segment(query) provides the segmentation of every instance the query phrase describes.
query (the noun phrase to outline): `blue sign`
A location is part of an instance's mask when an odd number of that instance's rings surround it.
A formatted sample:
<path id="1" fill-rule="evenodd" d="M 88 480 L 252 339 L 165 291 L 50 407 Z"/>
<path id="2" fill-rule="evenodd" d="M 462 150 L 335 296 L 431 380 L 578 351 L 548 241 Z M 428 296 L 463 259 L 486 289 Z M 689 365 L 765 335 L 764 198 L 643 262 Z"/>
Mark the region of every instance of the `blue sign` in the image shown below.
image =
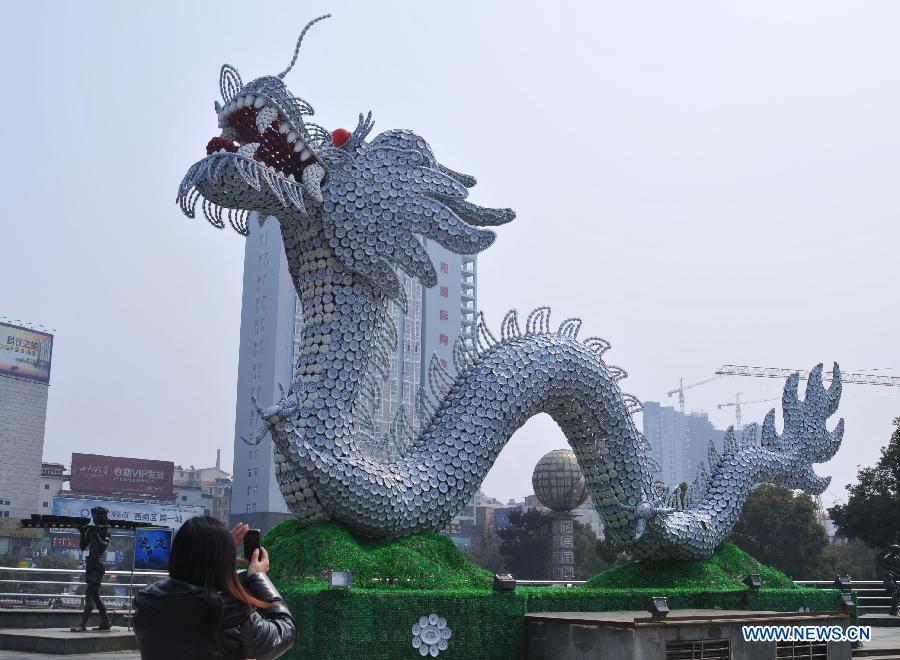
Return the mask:
<path id="1" fill-rule="evenodd" d="M 135 569 L 152 570 L 168 570 L 169 559 L 173 533 L 171 528 L 137 528 L 135 539 L 134 565 Z"/>

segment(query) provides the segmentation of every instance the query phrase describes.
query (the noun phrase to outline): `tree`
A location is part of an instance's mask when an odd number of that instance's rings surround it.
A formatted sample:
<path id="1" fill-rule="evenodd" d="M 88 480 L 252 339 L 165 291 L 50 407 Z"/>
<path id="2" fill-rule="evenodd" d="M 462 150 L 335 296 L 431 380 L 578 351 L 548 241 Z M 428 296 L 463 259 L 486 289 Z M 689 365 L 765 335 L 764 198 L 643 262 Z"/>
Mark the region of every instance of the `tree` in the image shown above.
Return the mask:
<path id="1" fill-rule="evenodd" d="M 605 562 L 597 552 L 597 545 L 599 541 L 592 527 L 575 520 L 573 528 L 575 559 L 575 579 L 585 580 L 595 575 L 608 567 L 609 563 Z"/>
<path id="2" fill-rule="evenodd" d="M 880 567 L 880 554 L 857 538 L 846 542 L 838 542 L 830 544 L 823 550 L 821 575 L 823 579 L 830 579 L 839 575 L 849 575 L 855 580 L 880 580 L 882 576 L 882 571 Z"/>
<path id="3" fill-rule="evenodd" d="M 74 570 L 79 568 L 79 561 L 75 557 L 59 553 L 50 552 L 34 561 L 37 568 L 56 569 L 65 569 Z M 53 574 L 51 578 L 44 574 L 34 573 L 28 573 L 29 579 L 39 580 L 70 581 L 77 576 L 70 574 Z M 57 594 L 63 592 L 63 585 L 33 585 L 32 590 L 33 593 L 47 594 Z"/>
<path id="4" fill-rule="evenodd" d="M 469 561 L 493 573 L 500 573 L 504 572 L 503 558 L 500 553 L 500 544 L 499 540 L 494 533 L 490 533 L 488 538 L 479 542 L 473 543 L 471 547 L 461 550 Z"/>
<path id="5" fill-rule="evenodd" d="M 827 533 L 817 518 L 817 508 L 813 499 L 806 493 L 795 494 L 785 489 L 769 485 L 763 485 L 751 491 L 746 501 L 741 515 L 732 532 L 731 541 L 760 561 L 782 571 L 794 579 L 815 579 L 821 576 L 822 565 L 822 554 L 828 543 Z"/>
<path id="6" fill-rule="evenodd" d="M 608 537 L 596 540 L 595 547 L 595 552 L 601 560 L 605 567 L 630 563 L 632 559 L 629 553 L 621 546 Z"/>
<path id="7" fill-rule="evenodd" d="M 504 568 L 516 577 L 524 579 L 549 579 L 551 575 L 552 547 L 552 520 L 550 516 L 537 510 L 531 510 L 526 512 L 516 511 L 510 512 L 508 516 L 510 527 L 498 528 L 497 533 L 501 541 L 500 553 L 504 561 Z"/>
<path id="8" fill-rule="evenodd" d="M 900 416 L 894 420 L 895 429 L 887 445 L 881 449 L 881 456 L 875 466 L 859 469 L 856 484 L 846 486 L 849 496 L 847 503 L 831 507 L 828 512 L 838 528 L 838 532 L 849 539 L 860 539 L 872 548 L 883 548 L 894 543 L 900 543 Z"/>
<path id="9" fill-rule="evenodd" d="M 552 579 L 552 515 L 538 510 L 532 510 L 527 512 L 514 511 L 509 514 L 510 527 L 497 529 L 497 534 L 500 540 L 499 552 L 503 560 L 504 569 L 520 579 Z M 575 561 L 575 579 L 586 579 L 606 568 L 608 564 L 597 553 L 597 537 L 591 527 L 575 520 L 573 526 Z"/>

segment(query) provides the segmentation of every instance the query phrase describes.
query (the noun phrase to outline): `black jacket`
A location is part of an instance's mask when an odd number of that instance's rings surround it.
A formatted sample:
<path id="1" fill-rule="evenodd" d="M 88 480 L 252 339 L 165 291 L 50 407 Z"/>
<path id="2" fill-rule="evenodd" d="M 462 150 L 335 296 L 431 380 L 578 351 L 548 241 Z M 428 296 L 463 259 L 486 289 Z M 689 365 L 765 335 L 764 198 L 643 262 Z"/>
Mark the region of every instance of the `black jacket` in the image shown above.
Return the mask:
<path id="1" fill-rule="evenodd" d="M 248 652 L 250 657 L 265 660 L 277 658 L 292 646 L 295 632 L 294 620 L 279 593 L 264 574 L 255 574 L 248 577 L 243 573 L 240 579 L 249 593 L 260 600 L 275 603 L 271 608 L 254 610 L 228 596 L 224 596 L 223 655 L 214 655 L 207 647 L 207 640 L 203 631 L 206 613 L 204 592 L 201 587 L 169 578 L 148 586 L 135 596 L 134 628 L 143 660 L 228 660 L 245 658 L 241 624 L 249 618 L 250 641 Z"/>

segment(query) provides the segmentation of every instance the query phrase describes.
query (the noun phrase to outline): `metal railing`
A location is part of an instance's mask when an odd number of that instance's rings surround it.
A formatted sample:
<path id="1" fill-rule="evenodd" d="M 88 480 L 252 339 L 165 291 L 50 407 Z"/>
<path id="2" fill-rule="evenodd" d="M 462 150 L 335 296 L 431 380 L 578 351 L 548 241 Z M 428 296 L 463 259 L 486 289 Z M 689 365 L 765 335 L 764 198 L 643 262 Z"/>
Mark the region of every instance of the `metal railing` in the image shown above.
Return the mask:
<path id="1" fill-rule="evenodd" d="M 857 593 L 858 607 L 861 614 L 887 614 L 890 607 L 890 598 L 887 594 L 882 581 L 874 580 L 852 580 L 850 584 L 853 591 Z M 517 580 L 516 585 L 530 587 L 576 587 L 586 584 L 584 580 Z M 828 589 L 834 589 L 834 579 L 830 580 L 803 580 L 793 581 L 797 585 Z"/>
<path id="2" fill-rule="evenodd" d="M 75 589 L 84 592 L 83 569 L 61 569 L 6 567 L 0 566 L 0 601 L 0 607 L 46 607 L 81 608 L 85 597 L 83 593 L 75 593 Z M 127 590 L 125 595 L 101 595 L 101 599 L 112 610 L 131 610 L 135 588 L 142 588 L 169 575 L 163 572 L 107 570 L 104 577 L 115 576 L 118 580 L 114 582 L 106 581 L 101 582 L 102 587 L 123 587 Z M 33 588 L 38 585 L 57 585 L 56 593 L 36 593 Z M 52 579 L 62 576 L 75 576 L 74 580 Z M 19 589 L 11 590 L 11 585 L 17 585 Z"/>
<path id="3" fill-rule="evenodd" d="M 47 607 L 61 600 L 63 607 L 74 607 L 66 600 L 80 608 L 85 594 L 73 593 L 76 589 L 83 591 L 85 586 L 80 577 L 84 574 L 84 569 L 61 569 L 0 567 L 0 601 L 0 606 Z M 127 595 L 102 595 L 103 602 L 114 609 L 130 610 L 135 588 L 141 588 L 168 576 L 166 572 L 108 570 L 104 576 L 116 576 L 117 582 L 103 581 L 101 587 L 126 587 Z M 861 612 L 877 614 L 888 612 L 890 599 L 881 581 L 873 580 L 852 580 L 851 587 L 858 595 L 858 605 Z M 575 587 L 585 584 L 584 580 L 517 580 L 516 585 L 530 587 L 550 587 L 554 586 Z M 795 585 L 834 589 L 834 580 L 798 580 Z M 35 593 L 33 587 L 39 585 L 57 585 L 59 593 Z M 52 579 L 64 575 L 77 577 L 75 581 Z M 9 590 L 10 585 L 17 585 L 19 590 Z"/>
<path id="4" fill-rule="evenodd" d="M 850 587 L 858 596 L 857 602 L 860 614 L 887 614 L 890 607 L 890 597 L 884 587 L 884 582 L 877 580 L 851 580 Z M 834 579 L 830 580 L 804 580 L 794 581 L 797 585 L 828 589 L 834 589 Z"/>

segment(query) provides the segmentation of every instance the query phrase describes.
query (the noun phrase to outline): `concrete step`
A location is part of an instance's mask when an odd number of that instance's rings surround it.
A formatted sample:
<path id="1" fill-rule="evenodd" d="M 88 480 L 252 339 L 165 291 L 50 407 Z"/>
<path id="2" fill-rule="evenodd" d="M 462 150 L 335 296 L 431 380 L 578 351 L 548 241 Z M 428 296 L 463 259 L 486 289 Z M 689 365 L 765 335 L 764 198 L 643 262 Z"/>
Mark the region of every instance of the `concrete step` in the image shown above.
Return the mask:
<path id="1" fill-rule="evenodd" d="M 75 633 L 65 629 L 49 629 L 45 628 L 29 629 L 20 628 L 14 629 L 0 629 L 0 650 L 59 655 L 112 652 L 133 650 L 137 649 L 137 641 L 134 632 L 115 626 L 111 631 L 100 632 L 91 630 L 83 633 Z"/>
<path id="2" fill-rule="evenodd" d="M 73 609 L 60 609 L 14 608 L 12 609 L 0 609 L 0 629 L 31 628 L 63 628 L 67 629 L 78 624 L 82 615 L 81 610 Z M 127 626 L 129 614 L 127 611 L 116 611 L 108 610 L 109 621 L 115 626 Z M 99 615 L 94 611 L 89 621 L 89 627 L 95 627 L 99 625 L 100 619 Z"/>
<path id="3" fill-rule="evenodd" d="M 869 625 L 875 627 L 900 627 L 900 617 L 896 616 L 892 616 L 885 614 L 863 614 L 859 616 L 860 625 Z"/>

